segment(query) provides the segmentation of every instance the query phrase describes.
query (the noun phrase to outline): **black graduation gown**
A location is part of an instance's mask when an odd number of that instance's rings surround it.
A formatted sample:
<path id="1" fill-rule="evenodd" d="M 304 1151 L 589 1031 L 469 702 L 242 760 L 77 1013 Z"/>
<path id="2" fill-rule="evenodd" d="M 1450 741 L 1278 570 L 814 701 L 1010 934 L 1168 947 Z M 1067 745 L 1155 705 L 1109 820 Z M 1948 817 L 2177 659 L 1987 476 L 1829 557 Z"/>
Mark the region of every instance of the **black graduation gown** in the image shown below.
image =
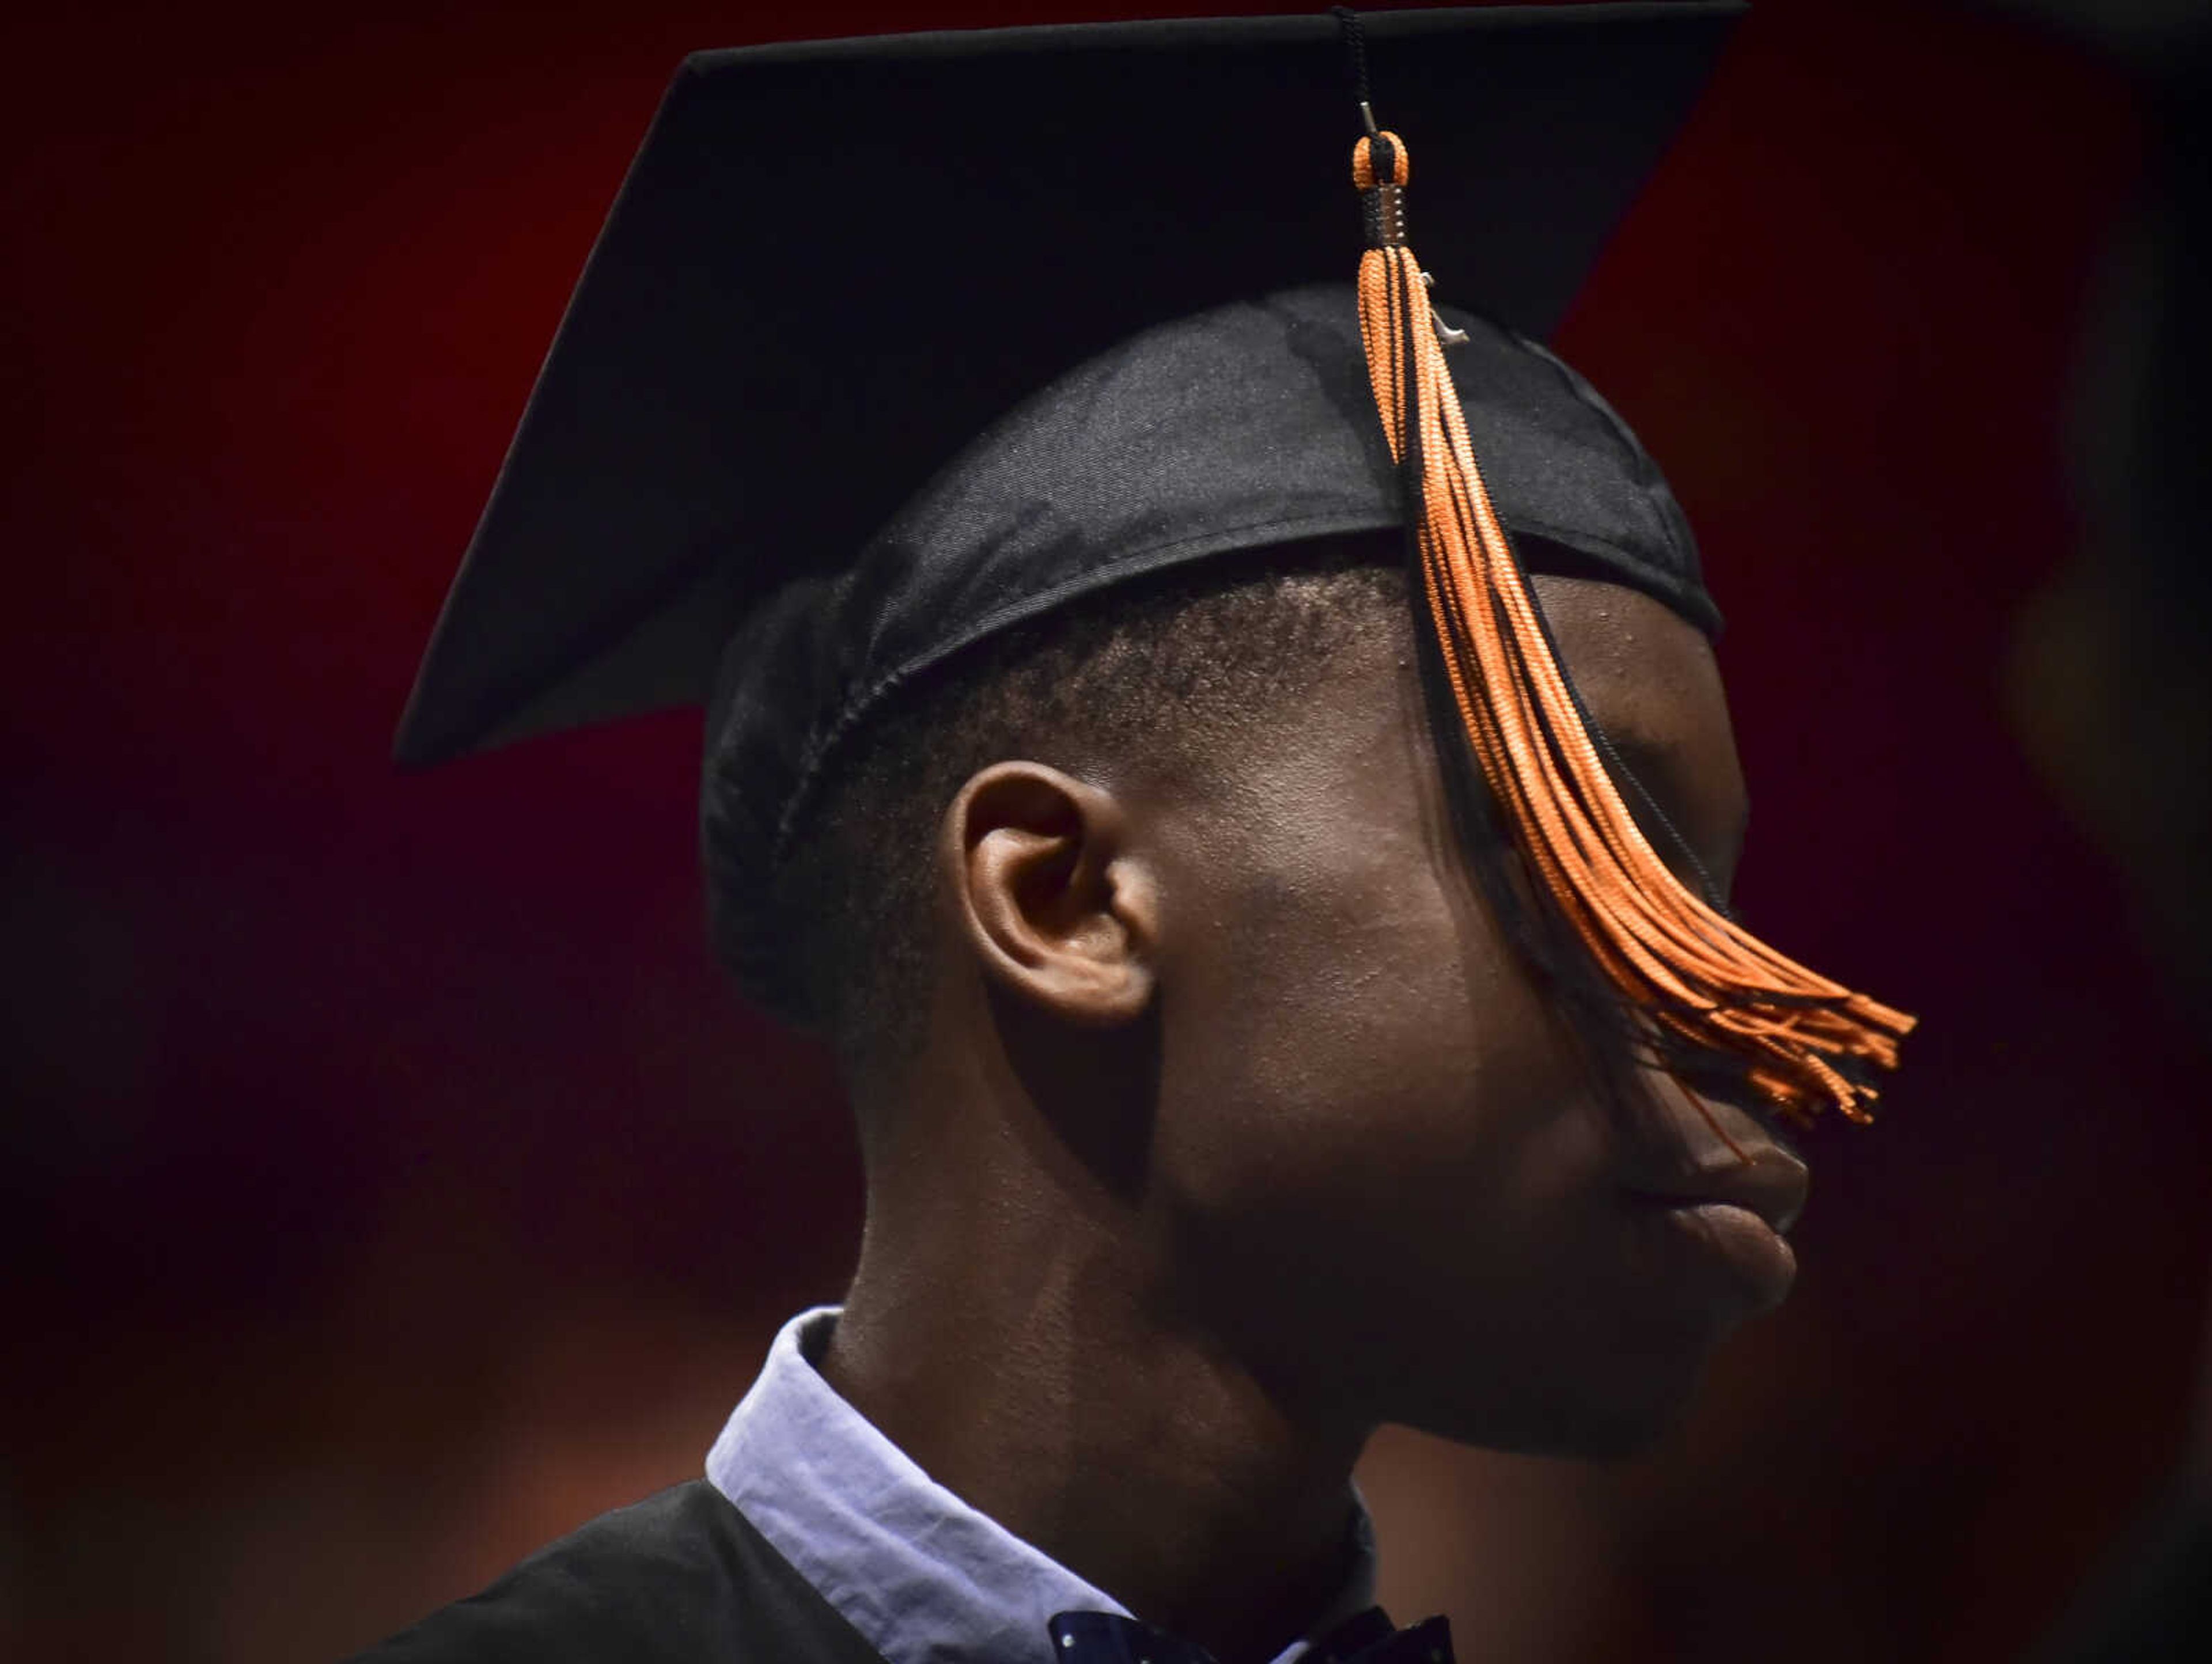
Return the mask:
<path id="1" fill-rule="evenodd" d="M 358 1664 L 581 1664 L 586 1661 L 642 1664 L 751 1664 L 755 1661 L 801 1661 L 812 1664 L 884 1664 L 880 1655 L 719 1491 L 703 1479 L 674 1487 L 635 1505 L 604 1515 L 535 1554 L 481 1593 L 446 1607 L 356 1658 Z"/>

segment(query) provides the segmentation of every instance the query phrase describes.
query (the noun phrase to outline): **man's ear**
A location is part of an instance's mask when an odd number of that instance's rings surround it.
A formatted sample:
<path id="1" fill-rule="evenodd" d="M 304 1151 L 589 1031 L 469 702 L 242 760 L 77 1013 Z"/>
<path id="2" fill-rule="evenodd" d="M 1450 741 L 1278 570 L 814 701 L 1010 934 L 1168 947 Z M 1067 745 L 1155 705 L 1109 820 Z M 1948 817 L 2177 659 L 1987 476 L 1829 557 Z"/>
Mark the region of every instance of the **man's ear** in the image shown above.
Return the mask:
<path id="1" fill-rule="evenodd" d="M 1006 761 L 982 769 L 966 782 L 944 818 L 942 854 L 953 881 L 957 928 L 985 976 L 1002 992 L 1070 1023 L 1109 1027 L 1133 1019 L 1145 1010 L 1153 996 L 1158 908 L 1153 876 L 1127 848 L 1127 812 L 1112 794 L 1042 764 Z"/>

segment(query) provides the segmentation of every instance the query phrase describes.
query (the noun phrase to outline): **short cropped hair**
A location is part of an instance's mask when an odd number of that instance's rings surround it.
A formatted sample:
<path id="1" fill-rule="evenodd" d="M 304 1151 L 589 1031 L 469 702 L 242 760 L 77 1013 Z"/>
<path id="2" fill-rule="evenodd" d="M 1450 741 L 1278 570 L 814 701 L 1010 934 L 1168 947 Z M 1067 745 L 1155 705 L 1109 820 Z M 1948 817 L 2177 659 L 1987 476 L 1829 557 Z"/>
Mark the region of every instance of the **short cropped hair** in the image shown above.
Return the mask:
<path id="1" fill-rule="evenodd" d="M 1177 568 L 1007 631 L 952 660 L 854 735 L 836 779 L 795 832 L 781 886 L 804 994 L 848 1083 L 894 1068 L 920 1044 L 938 964 L 933 896 L 939 819 L 968 779 L 995 761 L 1019 758 L 1078 770 L 1084 761 L 1141 756 L 1152 767 L 1200 767 L 1228 747 L 1267 744 L 1277 708 L 1316 686 L 1350 646 L 1406 627 L 1408 603 L 1401 535 L 1334 538 Z"/>

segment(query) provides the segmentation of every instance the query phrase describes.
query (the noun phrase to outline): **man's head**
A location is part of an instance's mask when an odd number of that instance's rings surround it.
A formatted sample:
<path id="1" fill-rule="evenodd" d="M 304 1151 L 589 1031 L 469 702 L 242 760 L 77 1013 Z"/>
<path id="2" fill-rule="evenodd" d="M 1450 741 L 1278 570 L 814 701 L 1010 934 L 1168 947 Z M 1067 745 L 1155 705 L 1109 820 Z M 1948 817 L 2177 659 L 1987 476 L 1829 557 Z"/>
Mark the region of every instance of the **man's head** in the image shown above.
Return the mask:
<path id="1" fill-rule="evenodd" d="M 1723 1205 L 1686 1210 L 1657 1198 L 1734 1199 L 1780 1217 L 1794 1212 L 1802 1172 L 1747 1115 L 1720 1105 L 1707 1116 L 1579 1033 L 1492 900 L 1516 878 L 1505 850 L 1469 846 L 1452 817 L 1423 698 L 1399 538 L 1385 534 L 1264 552 L 1048 619 L 945 671 L 856 742 L 839 780 L 795 837 L 791 894 L 804 920 L 809 987 L 845 1059 L 871 1159 L 872 1211 L 892 1218 L 1058 1208 L 1173 1322 L 1213 1336 L 1301 1419 L 1347 1428 L 1394 1419 L 1491 1446 L 1594 1453 L 1633 1448 L 1665 1424 L 1725 1330 L 1778 1297 L 1788 1273 L 1761 1226 Z M 1745 803 L 1717 675 L 1702 634 L 1650 598 L 1607 582 L 1547 576 L 1537 586 L 1584 701 L 1701 865 L 1725 883 L 1737 854 Z"/>
<path id="2" fill-rule="evenodd" d="M 1364 257 L 1322 89 L 1343 44 L 1320 17 L 978 33 L 701 54 L 679 74 L 580 285 L 417 682 L 398 748 L 411 762 L 666 702 L 709 702 L 704 832 L 719 943 L 749 995 L 836 1032 L 861 1108 L 872 1180 L 868 1257 L 936 1249 L 929 1275 L 1004 1290 L 1037 1268 L 960 1261 L 1020 1243 L 1210 1338 L 1310 1420 L 1407 1419 L 1495 1442 L 1593 1449 L 1629 1442 L 1658 1417 L 1728 1316 L 1759 1301 L 1689 1249 L 1700 1230 L 1778 1282 L 1780 1248 L 1741 1214 L 1642 1206 L 1627 1192 L 1679 1190 L 1741 1116 L 1693 1114 L 1635 1086 L 1619 1042 L 1723 1037 L 1751 1059 L 1823 997 L 1738 976 L 1757 956 L 1635 840 L 1515 588 L 1510 649 L 1540 696 L 1480 762 L 1534 758 L 1531 790 L 1497 795 L 1542 883 L 1505 859 L 1426 714 L 1442 696 L 1396 568 L 1402 521 L 1480 496 L 1522 547 L 1566 550 L 1608 584 L 1547 583 L 1565 654 L 1601 720 L 1663 754 L 1638 817 L 1690 829 L 1656 842 L 1703 876 L 1731 858 L 1734 762 L 1702 634 L 1716 623 L 1686 524 L 1650 457 L 1589 386 L 1528 337 L 1548 331 L 1692 99 L 1729 25 L 1725 7 L 1629 6 L 1574 15 L 1483 9 L 1372 19 L 1374 85 L 1424 154 L 1422 251 L 1442 277 L 1453 361 L 1438 369 L 1395 184 L 1360 178 Z M 1601 981 L 1659 1028 L 1586 1024 L 1589 988 L 1529 946 L 1545 894 L 1592 940 Z M 1452 674 L 1498 634 L 1463 540 L 1434 540 L 1485 625 L 1430 597 Z M 1454 474 L 1404 419 L 1461 408 L 1486 484 L 1428 491 Z M 1559 853 L 1560 805 L 1597 811 L 1603 846 Z M 884 250 L 936 249 L 951 225 L 975 231 L 968 254 L 883 268 Z M 846 205 L 791 230 L 748 205 L 785 199 Z M 1389 329 L 1367 329 L 1375 258 L 1393 270 Z M 1482 562 L 1511 567 L 1483 510 Z M 793 142 L 830 115 L 836 143 Z"/>

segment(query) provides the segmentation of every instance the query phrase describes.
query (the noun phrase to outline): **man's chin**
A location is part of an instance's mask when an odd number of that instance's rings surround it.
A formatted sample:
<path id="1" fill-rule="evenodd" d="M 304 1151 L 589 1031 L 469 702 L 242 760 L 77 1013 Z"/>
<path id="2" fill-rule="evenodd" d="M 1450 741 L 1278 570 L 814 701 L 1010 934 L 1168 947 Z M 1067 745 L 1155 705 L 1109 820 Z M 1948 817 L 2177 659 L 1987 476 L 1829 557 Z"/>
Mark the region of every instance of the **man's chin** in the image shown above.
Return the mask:
<path id="1" fill-rule="evenodd" d="M 1635 1376 L 1625 1371 L 1601 1381 L 1576 1382 L 1573 1389 L 1531 1395 L 1528 1400 L 1507 1406 L 1491 1400 L 1433 1406 L 1425 1416 L 1391 1418 L 1459 1444 L 1513 1454 L 1603 1462 L 1626 1461 L 1647 1453 L 1683 1424 L 1705 1370 L 1701 1359 L 1696 1367 Z"/>

